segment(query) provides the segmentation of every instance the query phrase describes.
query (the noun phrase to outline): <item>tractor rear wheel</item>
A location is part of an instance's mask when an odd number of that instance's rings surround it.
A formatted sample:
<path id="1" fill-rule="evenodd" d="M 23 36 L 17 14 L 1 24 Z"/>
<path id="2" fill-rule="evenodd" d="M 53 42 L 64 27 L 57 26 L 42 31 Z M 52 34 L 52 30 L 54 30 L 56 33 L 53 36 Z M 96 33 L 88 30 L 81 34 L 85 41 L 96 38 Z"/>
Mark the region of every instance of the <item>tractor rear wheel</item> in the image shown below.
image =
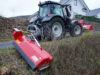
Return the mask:
<path id="1" fill-rule="evenodd" d="M 52 21 L 47 22 L 44 24 L 43 33 L 46 40 L 53 40 L 62 39 L 65 35 L 66 33 L 64 21 L 60 18 L 58 17 L 56 17 L 51 20 Z"/>

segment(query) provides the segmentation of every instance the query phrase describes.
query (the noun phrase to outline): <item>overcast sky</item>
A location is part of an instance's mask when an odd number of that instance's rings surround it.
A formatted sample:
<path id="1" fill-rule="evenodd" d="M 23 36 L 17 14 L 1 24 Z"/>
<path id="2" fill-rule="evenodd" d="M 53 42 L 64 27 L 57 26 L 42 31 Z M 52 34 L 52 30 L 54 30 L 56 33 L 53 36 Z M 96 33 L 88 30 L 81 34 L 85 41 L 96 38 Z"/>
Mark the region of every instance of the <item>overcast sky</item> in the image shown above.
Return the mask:
<path id="1" fill-rule="evenodd" d="M 45 0 L 0 0 L 0 15 L 7 17 L 19 16 L 20 15 L 28 15 L 32 14 L 38 10 L 38 5 L 39 1 L 47 1 Z M 85 0 L 86 3 L 90 9 L 100 8 L 100 0 Z M 53 0 L 58 2 L 60 1 L 58 0 Z"/>

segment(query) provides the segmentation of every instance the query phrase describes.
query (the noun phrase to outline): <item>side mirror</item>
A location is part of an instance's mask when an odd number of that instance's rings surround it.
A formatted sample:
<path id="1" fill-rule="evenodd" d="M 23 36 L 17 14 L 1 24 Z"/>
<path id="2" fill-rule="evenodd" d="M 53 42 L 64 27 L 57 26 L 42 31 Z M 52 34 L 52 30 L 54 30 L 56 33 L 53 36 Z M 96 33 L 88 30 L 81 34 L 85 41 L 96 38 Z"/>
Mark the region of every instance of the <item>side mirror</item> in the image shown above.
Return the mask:
<path id="1" fill-rule="evenodd" d="M 70 5 L 66 5 L 65 8 L 66 12 L 68 17 L 71 17 L 71 6 Z"/>

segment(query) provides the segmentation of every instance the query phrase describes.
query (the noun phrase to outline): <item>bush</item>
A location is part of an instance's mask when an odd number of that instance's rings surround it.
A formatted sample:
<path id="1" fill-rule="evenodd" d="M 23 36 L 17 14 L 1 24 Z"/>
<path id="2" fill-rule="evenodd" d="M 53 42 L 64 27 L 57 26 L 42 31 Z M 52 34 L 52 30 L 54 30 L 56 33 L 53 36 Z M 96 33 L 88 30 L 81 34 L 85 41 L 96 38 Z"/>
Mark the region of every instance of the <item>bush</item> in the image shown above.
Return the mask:
<path id="1" fill-rule="evenodd" d="M 76 15 L 75 18 L 77 19 L 81 19 L 94 22 L 100 22 L 100 19 L 98 18 L 96 18 L 92 16 L 93 17 L 88 16 Z"/>

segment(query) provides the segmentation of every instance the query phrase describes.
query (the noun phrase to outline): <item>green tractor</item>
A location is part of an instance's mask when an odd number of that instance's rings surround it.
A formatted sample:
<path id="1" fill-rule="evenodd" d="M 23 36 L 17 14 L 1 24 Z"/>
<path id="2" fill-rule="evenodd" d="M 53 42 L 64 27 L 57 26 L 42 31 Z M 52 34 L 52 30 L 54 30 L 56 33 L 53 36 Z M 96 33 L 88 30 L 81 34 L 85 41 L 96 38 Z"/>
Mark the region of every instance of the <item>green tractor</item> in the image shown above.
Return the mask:
<path id="1" fill-rule="evenodd" d="M 56 2 L 50 1 L 46 1 L 44 2 L 39 4 L 39 8 L 38 15 L 37 17 L 31 19 L 30 24 L 28 27 L 28 32 L 29 30 L 33 30 L 35 31 L 34 36 L 35 34 L 36 38 L 49 40 L 60 39 L 64 38 L 66 34 L 66 32 L 69 32 L 71 36 L 78 36 L 82 34 L 82 25 L 78 23 L 79 22 L 74 20 L 73 22 L 70 18 L 71 14 L 70 15 L 71 7 L 70 5 L 62 5 Z"/>

